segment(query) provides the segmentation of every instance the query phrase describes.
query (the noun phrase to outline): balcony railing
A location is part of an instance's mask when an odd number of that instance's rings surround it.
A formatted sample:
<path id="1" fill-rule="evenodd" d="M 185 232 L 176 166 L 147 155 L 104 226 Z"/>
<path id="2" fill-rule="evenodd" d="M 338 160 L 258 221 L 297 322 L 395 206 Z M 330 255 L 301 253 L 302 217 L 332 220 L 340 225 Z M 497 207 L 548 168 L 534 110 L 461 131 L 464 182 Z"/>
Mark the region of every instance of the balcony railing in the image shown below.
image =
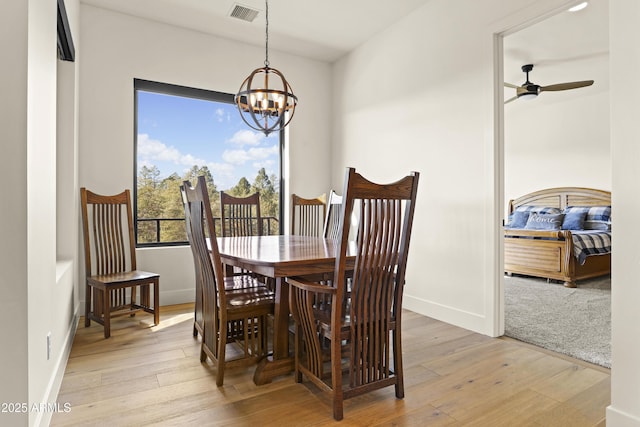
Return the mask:
<path id="1" fill-rule="evenodd" d="M 188 244 L 184 218 L 137 218 L 138 225 L 137 240 L 138 246 L 177 245 L 184 244 Z M 279 222 L 278 218 L 271 216 L 261 216 L 263 223 L 263 230 L 266 235 L 279 234 Z M 162 223 L 179 222 L 182 224 L 165 231 L 165 234 L 170 234 L 174 235 L 179 234 L 183 237 L 177 239 L 175 237 L 169 240 L 163 240 L 163 230 Z M 215 217 L 213 218 L 217 236 L 221 235 L 221 217 Z M 147 237 L 141 240 L 141 234 Z M 145 226 L 145 224 L 153 224 L 149 226 Z"/>

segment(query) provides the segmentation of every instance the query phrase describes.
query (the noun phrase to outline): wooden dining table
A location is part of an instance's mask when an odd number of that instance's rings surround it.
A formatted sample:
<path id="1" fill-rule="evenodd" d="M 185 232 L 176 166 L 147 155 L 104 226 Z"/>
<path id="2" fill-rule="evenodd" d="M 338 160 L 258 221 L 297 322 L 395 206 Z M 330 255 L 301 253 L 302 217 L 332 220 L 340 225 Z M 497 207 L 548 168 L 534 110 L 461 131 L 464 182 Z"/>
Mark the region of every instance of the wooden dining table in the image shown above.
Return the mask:
<path id="1" fill-rule="evenodd" d="M 225 237 L 217 238 L 221 260 L 226 265 L 237 267 L 274 279 L 275 283 L 275 299 L 273 333 L 273 355 L 264 359 L 259 363 L 254 375 L 254 383 L 258 385 L 269 383 L 274 377 L 292 372 L 295 362 L 289 351 L 289 288 L 285 278 L 289 276 L 299 276 L 321 274 L 334 272 L 338 245 L 338 240 L 315 237 L 291 235 L 272 235 L 268 236 Z M 352 266 L 355 256 L 348 256 L 347 267 Z M 351 246 L 348 254 L 352 252 Z"/>

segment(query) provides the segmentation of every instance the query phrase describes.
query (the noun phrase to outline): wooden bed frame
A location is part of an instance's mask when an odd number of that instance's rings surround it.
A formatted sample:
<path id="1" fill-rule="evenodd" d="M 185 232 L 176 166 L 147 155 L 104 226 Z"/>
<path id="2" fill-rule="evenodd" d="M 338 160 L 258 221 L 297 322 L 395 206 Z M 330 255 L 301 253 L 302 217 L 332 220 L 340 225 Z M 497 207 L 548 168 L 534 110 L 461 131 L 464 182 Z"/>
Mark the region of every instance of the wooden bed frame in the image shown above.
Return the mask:
<path id="1" fill-rule="evenodd" d="M 519 274 L 563 281 L 565 286 L 573 288 L 578 280 L 610 274 L 611 270 L 611 254 L 586 257 L 586 262 L 581 266 L 574 255 L 571 232 L 567 230 L 547 231 L 512 229 L 504 229 L 504 270 L 507 275 Z M 564 187 L 541 190 L 528 194 L 516 199 L 510 200 L 508 208 L 509 215 L 520 205 L 529 205 L 549 207 L 556 207 L 562 210 L 568 206 L 611 206 L 611 193 L 607 191 L 576 187 Z M 534 239 L 530 237 L 537 237 L 545 239 Z"/>

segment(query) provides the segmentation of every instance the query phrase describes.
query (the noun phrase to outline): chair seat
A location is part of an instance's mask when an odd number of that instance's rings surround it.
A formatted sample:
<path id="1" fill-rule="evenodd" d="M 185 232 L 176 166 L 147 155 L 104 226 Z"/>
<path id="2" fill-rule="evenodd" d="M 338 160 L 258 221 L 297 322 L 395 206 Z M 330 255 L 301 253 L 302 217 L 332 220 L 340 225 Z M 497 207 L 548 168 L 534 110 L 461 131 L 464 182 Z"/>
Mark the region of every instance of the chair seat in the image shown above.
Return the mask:
<path id="1" fill-rule="evenodd" d="M 118 284 L 126 282 L 141 282 L 150 281 L 159 278 L 159 274 L 138 270 L 131 270 L 133 271 L 120 272 L 108 274 L 88 276 L 87 280 L 91 282 L 98 282 L 106 285 L 113 284 Z"/>
<path id="2" fill-rule="evenodd" d="M 314 310 L 317 322 L 318 322 L 319 330 L 322 336 L 327 339 L 331 339 L 331 314 L 330 310 Z M 340 339 L 348 339 L 350 332 L 350 326 L 351 326 L 349 317 L 348 315 L 342 318 L 340 326 Z"/>
<path id="3" fill-rule="evenodd" d="M 273 305 L 275 300 L 275 294 L 264 286 L 254 286 L 256 287 L 244 289 L 237 289 L 227 292 L 226 297 L 227 301 L 227 309 L 231 310 L 239 308 L 253 307 L 262 305 L 266 306 Z"/>
<path id="4" fill-rule="evenodd" d="M 244 290 L 248 289 L 257 288 L 267 288 L 266 284 L 259 281 L 255 278 L 249 275 L 236 275 L 234 276 L 229 276 L 225 277 L 224 285 L 226 291 Z"/>

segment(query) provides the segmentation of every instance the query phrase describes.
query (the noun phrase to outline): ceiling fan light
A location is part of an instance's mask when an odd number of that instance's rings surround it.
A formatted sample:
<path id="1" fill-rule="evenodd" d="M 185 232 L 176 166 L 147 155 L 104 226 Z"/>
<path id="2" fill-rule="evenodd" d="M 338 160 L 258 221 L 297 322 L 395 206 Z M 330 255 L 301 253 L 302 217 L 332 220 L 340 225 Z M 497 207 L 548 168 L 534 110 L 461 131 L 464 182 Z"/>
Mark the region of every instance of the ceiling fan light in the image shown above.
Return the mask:
<path id="1" fill-rule="evenodd" d="M 519 96 L 519 99 L 526 100 L 531 100 L 537 97 L 538 95 L 535 93 L 524 93 Z"/>
<path id="2" fill-rule="evenodd" d="M 588 2 L 586 1 L 581 3 L 580 3 L 568 9 L 569 12 L 576 12 L 581 10 L 587 7 L 588 6 Z"/>

